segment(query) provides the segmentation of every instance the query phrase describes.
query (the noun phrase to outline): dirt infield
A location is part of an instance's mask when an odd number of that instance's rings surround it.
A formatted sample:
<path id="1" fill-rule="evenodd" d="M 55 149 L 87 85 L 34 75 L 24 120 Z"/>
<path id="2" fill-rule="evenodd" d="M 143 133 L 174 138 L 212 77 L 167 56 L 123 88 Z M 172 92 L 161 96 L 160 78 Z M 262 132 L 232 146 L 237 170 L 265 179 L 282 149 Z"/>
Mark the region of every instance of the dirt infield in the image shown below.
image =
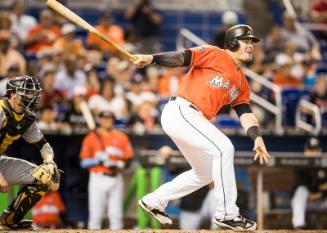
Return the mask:
<path id="1" fill-rule="evenodd" d="M 163 229 L 159 230 L 115 230 L 117 231 L 111 230 L 94 230 L 72 229 L 65 229 L 59 230 L 61 229 L 54 230 L 48 229 L 50 230 L 42 230 L 20 231 L 12 231 L 0 230 L 1 233 L 7 232 L 14 233 L 20 232 L 23 233 L 29 233 L 33 232 L 38 233 L 93 233 L 97 232 L 102 233 L 211 233 L 215 232 L 234 233 L 243 233 L 246 231 L 236 231 L 214 230 L 175 230 L 171 229 L 167 230 Z M 261 231 L 256 231 L 254 232 L 261 233 L 285 233 L 289 232 L 304 233 L 318 233 L 325 232 L 327 233 L 327 230 L 263 230 Z"/>

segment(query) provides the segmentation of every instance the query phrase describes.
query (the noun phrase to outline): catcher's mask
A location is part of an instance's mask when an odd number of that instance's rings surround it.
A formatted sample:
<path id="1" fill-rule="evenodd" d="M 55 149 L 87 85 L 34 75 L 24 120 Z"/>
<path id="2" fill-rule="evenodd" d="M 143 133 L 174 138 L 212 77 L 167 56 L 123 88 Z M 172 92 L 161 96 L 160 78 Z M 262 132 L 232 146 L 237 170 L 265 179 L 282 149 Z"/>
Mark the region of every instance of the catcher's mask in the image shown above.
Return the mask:
<path id="1" fill-rule="evenodd" d="M 248 25 L 243 24 L 239 24 L 232 27 L 226 32 L 225 39 L 225 48 L 232 51 L 236 51 L 239 47 L 240 45 L 238 41 L 238 40 L 247 39 L 251 39 L 256 43 L 260 41 L 260 39 L 255 36 L 254 36 L 252 27 L 251 27 Z"/>
<path id="2" fill-rule="evenodd" d="M 26 76 L 27 75 L 23 75 L 11 79 L 7 82 L 6 89 L 6 95 L 9 99 L 11 93 L 15 93 L 19 96 L 20 96 L 21 105 L 26 109 L 33 112 L 35 109 L 40 99 L 42 90 L 41 85 L 39 81 L 36 77 Z"/>

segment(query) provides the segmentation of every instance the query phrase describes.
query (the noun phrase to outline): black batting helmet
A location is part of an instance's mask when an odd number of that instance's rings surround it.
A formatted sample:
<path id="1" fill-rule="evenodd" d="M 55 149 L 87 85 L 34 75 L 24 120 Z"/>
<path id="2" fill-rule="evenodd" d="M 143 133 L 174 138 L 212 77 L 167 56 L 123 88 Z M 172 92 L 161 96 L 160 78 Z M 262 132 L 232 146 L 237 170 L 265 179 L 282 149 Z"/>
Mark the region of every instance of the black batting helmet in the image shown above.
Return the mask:
<path id="1" fill-rule="evenodd" d="M 41 85 L 39 81 L 36 77 L 26 76 L 27 75 L 23 75 L 13 78 L 12 78 L 7 82 L 6 89 L 6 96 L 9 97 L 11 93 L 15 93 L 21 97 L 21 104 L 27 109 L 33 112 L 35 108 L 40 99 L 42 90 Z"/>
<path id="2" fill-rule="evenodd" d="M 232 51 L 236 51 L 239 47 L 239 43 L 238 40 L 243 39 L 247 39 L 251 38 L 254 42 L 258 42 L 261 40 L 255 36 L 254 36 L 252 27 L 251 27 L 248 25 L 243 24 L 239 24 L 232 27 L 226 32 L 225 39 L 225 48 Z"/>

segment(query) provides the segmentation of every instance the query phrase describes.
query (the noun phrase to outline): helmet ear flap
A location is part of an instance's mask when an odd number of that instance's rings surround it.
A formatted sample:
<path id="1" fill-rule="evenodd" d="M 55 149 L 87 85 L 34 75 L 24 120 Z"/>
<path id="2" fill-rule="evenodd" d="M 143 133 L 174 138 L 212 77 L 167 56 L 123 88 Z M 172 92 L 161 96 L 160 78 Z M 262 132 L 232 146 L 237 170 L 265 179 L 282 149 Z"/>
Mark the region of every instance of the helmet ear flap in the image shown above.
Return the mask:
<path id="1" fill-rule="evenodd" d="M 230 49 L 232 51 L 237 51 L 237 50 L 240 46 L 240 45 L 237 38 L 233 38 L 230 42 L 229 50 Z"/>

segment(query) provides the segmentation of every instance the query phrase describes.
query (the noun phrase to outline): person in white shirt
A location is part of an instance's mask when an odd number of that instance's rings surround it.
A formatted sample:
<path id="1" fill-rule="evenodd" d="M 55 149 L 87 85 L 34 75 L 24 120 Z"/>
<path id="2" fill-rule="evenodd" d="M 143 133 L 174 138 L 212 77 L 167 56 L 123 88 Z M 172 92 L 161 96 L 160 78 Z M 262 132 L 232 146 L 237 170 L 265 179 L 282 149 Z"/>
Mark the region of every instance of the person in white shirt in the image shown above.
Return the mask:
<path id="1" fill-rule="evenodd" d="M 12 5 L 12 11 L 11 20 L 12 22 L 11 31 L 18 36 L 21 41 L 25 40 L 29 31 L 37 24 L 37 20 L 32 16 L 24 14 L 25 9 L 24 6 L 24 0 L 16 0 Z"/>
<path id="2" fill-rule="evenodd" d="M 88 104 L 91 110 L 96 113 L 104 109 L 110 109 L 114 114 L 117 119 L 122 119 L 126 120 L 128 117 L 128 110 L 127 101 L 121 96 L 115 95 L 114 88 L 114 80 L 112 79 L 107 78 L 102 81 L 99 94 L 94 95 L 89 98 Z"/>
<path id="3" fill-rule="evenodd" d="M 84 71 L 77 69 L 76 64 L 76 59 L 74 56 L 65 59 L 64 64 L 65 66 L 57 72 L 55 76 L 54 87 L 58 90 L 64 93 L 64 95 L 68 100 L 72 99 L 74 90 L 75 87 L 80 86 L 86 85 L 86 75 Z"/>

